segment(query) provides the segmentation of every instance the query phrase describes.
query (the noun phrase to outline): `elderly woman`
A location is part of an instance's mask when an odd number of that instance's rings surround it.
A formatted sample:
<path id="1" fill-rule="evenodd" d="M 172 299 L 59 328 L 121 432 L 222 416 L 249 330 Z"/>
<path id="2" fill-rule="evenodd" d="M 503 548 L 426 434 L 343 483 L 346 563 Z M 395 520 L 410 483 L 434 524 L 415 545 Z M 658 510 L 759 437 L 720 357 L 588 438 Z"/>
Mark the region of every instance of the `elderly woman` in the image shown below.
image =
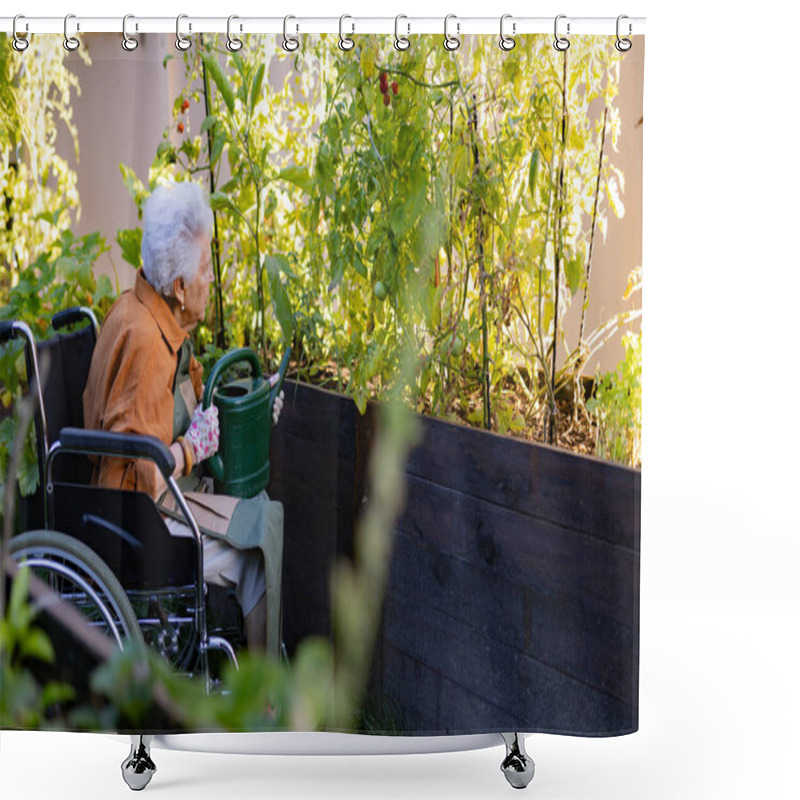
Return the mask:
<path id="1" fill-rule="evenodd" d="M 134 289 L 124 292 L 109 310 L 96 345 L 83 398 L 86 428 L 156 436 L 169 447 L 176 461 L 175 477 L 190 500 L 209 487 L 203 482 L 197 465 L 217 451 L 220 436 L 215 405 L 204 412 L 199 404 L 202 397 L 202 369 L 192 354 L 189 334 L 204 317 L 212 276 L 210 242 L 213 218 L 204 189 L 196 184 L 186 182 L 156 188 L 145 204 L 142 246 L 142 268 L 137 274 Z M 249 507 L 246 524 L 270 528 L 278 559 L 282 550 L 282 508 L 263 494 L 248 501 L 216 496 L 207 500 L 222 500 L 223 527 L 203 532 L 204 578 L 208 583 L 234 587 L 244 615 L 248 648 L 263 650 L 267 644 L 267 602 L 264 560 L 258 548 L 235 549 L 228 528 L 239 502 Z M 95 468 L 94 481 L 100 485 L 149 493 L 156 502 L 164 496 L 165 483 L 152 461 L 104 457 Z M 177 519 L 164 516 L 173 535 L 186 535 L 189 529 Z M 262 530 L 243 538 L 250 545 L 263 544 Z M 208 508 L 208 502 L 196 506 L 200 512 Z M 275 421 L 282 405 L 276 401 Z M 269 549 L 261 546 L 266 558 Z"/>

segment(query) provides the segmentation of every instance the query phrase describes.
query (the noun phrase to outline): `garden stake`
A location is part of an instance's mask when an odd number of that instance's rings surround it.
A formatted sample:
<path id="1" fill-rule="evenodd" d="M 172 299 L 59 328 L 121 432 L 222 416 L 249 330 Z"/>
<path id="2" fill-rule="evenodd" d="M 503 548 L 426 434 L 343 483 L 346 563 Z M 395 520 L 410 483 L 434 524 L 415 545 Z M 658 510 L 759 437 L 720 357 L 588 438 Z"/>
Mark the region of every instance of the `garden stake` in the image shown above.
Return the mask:
<path id="1" fill-rule="evenodd" d="M 215 278 L 215 301 L 218 326 L 216 338 L 216 346 L 224 351 L 227 347 L 225 331 L 223 305 L 221 269 L 220 261 L 217 211 L 213 209 L 214 227 L 214 235 L 212 253 Z M 212 125 L 206 130 L 209 159 L 209 173 L 210 193 L 214 194 L 216 184 L 211 157 L 213 148 L 212 135 Z M 209 96 L 210 88 L 205 62 L 201 60 L 203 73 L 204 100 L 206 119 L 210 114 Z M 204 45 L 203 34 L 200 34 L 201 50 Z"/>

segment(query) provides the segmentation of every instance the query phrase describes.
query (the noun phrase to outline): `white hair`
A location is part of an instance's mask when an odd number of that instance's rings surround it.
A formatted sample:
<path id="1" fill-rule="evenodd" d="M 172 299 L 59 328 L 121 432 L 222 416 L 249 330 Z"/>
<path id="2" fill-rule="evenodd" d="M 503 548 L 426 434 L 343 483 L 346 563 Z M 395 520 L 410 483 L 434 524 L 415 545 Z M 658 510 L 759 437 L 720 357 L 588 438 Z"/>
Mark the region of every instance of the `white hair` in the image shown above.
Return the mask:
<path id="1" fill-rule="evenodd" d="M 157 187 L 145 202 L 143 212 L 144 220 L 141 250 L 144 276 L 154 289 L 165 296 L 172 296 L 174 279 L 181 278 L 190 283 L 195 277 L 202 257 L 200 237 L 205 233 L 210 239 L 213 226 L 213 217 L 206 192 L 200 185 L 186 181 Z"/>

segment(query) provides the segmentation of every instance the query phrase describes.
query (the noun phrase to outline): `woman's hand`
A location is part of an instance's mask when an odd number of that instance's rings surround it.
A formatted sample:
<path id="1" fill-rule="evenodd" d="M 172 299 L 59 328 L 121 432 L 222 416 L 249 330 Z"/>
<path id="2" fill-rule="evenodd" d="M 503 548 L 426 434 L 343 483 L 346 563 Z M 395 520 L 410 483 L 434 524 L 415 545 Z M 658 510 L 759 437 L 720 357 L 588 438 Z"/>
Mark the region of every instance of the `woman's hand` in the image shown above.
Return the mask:
<path id="1" fill-rule="evenodd" d="M 274 400 L 272 415 L 273 421 L 273 425 L 277 425 L 284 403 L 284 393 L 282 390 Z M 280 378 L 279 372 L 269 376 L 269 382 L 271 386 L 275 386 Z"/>
<path id="2" fill-rule="evenodd" d="M 195 409 L 188 429 L 184 435 L 184 439 L 193 447 L 197 462 L 203 461 L 216 453 L 219 448 L 219 432 L 218 411 L 216 406 L 212 405 L 204 411 L 200 405 Z"/>

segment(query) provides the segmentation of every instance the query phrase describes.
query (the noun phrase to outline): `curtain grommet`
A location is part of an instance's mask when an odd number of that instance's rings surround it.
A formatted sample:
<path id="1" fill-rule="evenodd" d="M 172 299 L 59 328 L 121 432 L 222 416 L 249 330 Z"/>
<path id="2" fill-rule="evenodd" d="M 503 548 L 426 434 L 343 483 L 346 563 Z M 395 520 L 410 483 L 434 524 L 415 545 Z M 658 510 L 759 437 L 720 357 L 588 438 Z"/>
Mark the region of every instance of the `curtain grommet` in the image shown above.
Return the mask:
<path id="1" fill-rule="evenodd" d="M 395 49 L 402 52 L 403 51 L 408 50 L 411 44 L 409 39 L 406 37 L 400 37 L 399 32 L 399 21 L 402 19 L 407 19 L 407 15 L 398 15 L 395 19 L 395 34 L 394 45 Z M 406 23 L 408 30 L 407 32 L 410 33 L 410 23 Z"/>
<path id="2" fill-rule="evenodd" d="M 629 51 L 632 46 L 632 42 L 630 38 L 620 36 L 620 24 L 623 19 L 630 19 L 625 15 L 621 15 L 617 18 L 616 25 L 616 39 L 615 46 L 618 51 L 623 53 Z M 630 36 L 632 32 L 632 26 L 630 22 L 628 24 L 628 35 Z"/>
<path id="3" fill-rule="evenodd" d="M 121 47 L 127 52 L 131 52 L 138 48 L 139 43 L 137 39 L 128 35 L 127 30 L 127 24 L 129 19 L 135 19 L 134 15 L 130 14 L 126 14 L 123 18 L 122 27 L 122 36 Z M 135 28 L 138 32 L 138 23 Z"/>
<path id="4" fill-rule="evenodd" d="M 461 45 L 461 41 L 459 37 L 450 35 L 448 29 L 448 24 L 450 19 L 457 19 L 456 14 L 449 14 L 445 17 L 444 24 L 444 40 L 443 44 L 446 50 L 453 52 L 457 51 Z M 460 22 L 456 22 L 456 33 L 460 33 Z"/>
<path id="5" fill-rule="evenodd" d="M 64 35 L 63 46 L 68 52 L 72 52 L 76 50 L 80 47 L 80 41 L 75 37 L 69 35 L 68 28 L 69 20 L 77 18 L 75 14 L 67 14 L 64 19 Z M 80 31 L 79 23 L 76 23 L 76 31 Z"/>
<path id="6" fill-rule="evenodd" d="M 13 48 L 18 52 L 24 52 L 28 47 L 30 43 L 28 39 L 20 36 L 17 29 L 18 21 L 22 19 L 26 19 L 24 15 L 19 14 L 13 17 L 12 30 L 13 39 L 12 44 Z M 26 35 L 28 31 L 28 25 L 26 21 L 25 26 Z"/>
<path id="7" fill-rule="evenodd" d="M 283 30 L 283 38 L 282 47 L 287 52 L 295 52 L 299 47 L 299 39 L 295 36 L 288 35 L 288 21 L 297 19 L 292 15 L 288 15 L 284 17 Z M 298 26 L 295 30 L 299 30 Z"/>
<path id="8" fill-rule="evenodd" d="M 176 37 L 175 46 L 179 51 L 184 52 L 190 49 L 192 45 L 192 43 L 190 39 L 182 34 L 180 28 L 181 20 L 189 18 L 187 14 L 179 14 L 176 20 Z M 191 23 L 189 23 L 189 32 L 191 32 Z"/>
<path id="9" fill-rule="evenodd" d="M 345 14 L 339 18 L 339 40 L 338 45 L 341 50 L 346 51 L 350 51 L 355 47 L 355 43 L 353 39 L 345 36 L 343 32 L 344 19 L 352 19 L 351 15 Z M 355 26 L 353 24 L 353 31 Z"/>
<path id="10" fill-rule="evenodd" d="M 506 19 L 512 18 L 512 14 L 504 14 L 500 20 L 500 31 L 499 46 L 502 50 L 507 52 L 515 48 L 516 43 L 513 36 L 506 36 L 504 30 L 504 24 Z M 516 34 L 516 23 L 512 21 L 512 34 Z"/>
<path id="11" fill-rule="evenodd" d="M 242 40 L 237 37 L 233 37 L 231 33 L 231 25 L 232 21 L 240 18 L 236 15 L 232 15 L 228 17 L 227 24 L 227 38 L 226 47 L 229 52 L 237 52 L 241 50 L 243 46 Z M 241 31 L 241 25 L 240 27 L 240 33 Z"/>
<path id="12" fill-rule="evenodd" d="M 554 24 L 554 40 L 553 45 L 556 50 L 560 52 L 566 51 L 569 47 L 570 43 L 568 38 L 559 36 L 558 27 L 559 20 L 568 18 L 563 13 L 556 16 Z M 570 31 L 570 24 L 568 20 L 566 27 L 566 34 L 569 35 Z"/>

